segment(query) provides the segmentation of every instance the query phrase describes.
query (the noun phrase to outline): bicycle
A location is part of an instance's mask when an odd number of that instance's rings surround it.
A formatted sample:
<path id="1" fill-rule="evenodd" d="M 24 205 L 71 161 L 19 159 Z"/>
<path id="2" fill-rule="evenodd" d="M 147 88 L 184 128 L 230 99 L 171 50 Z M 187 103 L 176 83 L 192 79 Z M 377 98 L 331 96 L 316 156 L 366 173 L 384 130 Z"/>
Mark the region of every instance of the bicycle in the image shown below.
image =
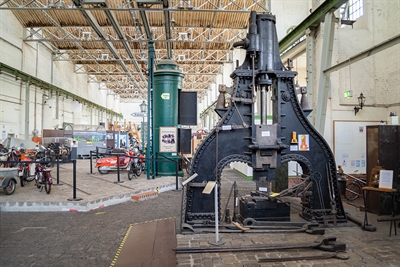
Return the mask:
<path id="1" fill-rule="evenodd" d="M 346 186 L 345 198 L 350 201 L 354 201 L 355 200 L 359 197 L 362 196 L 362 187 L 365 187 L 366 185 L 366 179 L 364 178 L 359 178 L 352 176 L 348 174 L 343 174 L 345 175 L 352 178 L 353 180 L 353 182 L 352 182 L 347 185 Z"/>

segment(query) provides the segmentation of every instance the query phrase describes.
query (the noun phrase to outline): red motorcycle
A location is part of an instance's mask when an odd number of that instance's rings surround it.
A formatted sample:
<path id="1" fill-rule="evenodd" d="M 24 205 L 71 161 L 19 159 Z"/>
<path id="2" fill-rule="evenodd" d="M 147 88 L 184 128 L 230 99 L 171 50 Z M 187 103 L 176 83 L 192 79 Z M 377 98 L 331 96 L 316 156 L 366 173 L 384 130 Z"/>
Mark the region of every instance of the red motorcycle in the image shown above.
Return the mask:
<path id="1" fill-rule="evenodd" d="M 94 167 L 98 168 L 98 170 L 100 174 L 108 174 L 109 171 L 113 171 L 118 169 L 117 159 L 117 155 L 105 155 L 104 157 L 97 160 L 96 162 L 96 166 Z M 118 157 L 119 159 L 119 169 L 127 169 L 133 159 L 134 158 L 130 158 L 135 154 L 131 151 L 126 151 L 124 156 L 122 155 Z"/>
<path id="2" fill-rule="evenodd" d="M 15 162 L 20 160 L 21 155 L 19 150 L 15 147 L 12 147 L 12 148 L 8 155 L 8 161 L 15 161 L 12 163 L 8 163 L 4 164 L 6 168 L 7 167 L 12 168 L 17 166 L 19 164 Z"/>
<path id="3" fill-rule="evenodd" d="M 53 184 L 53 180 L 51 175 L 50 172 L 52 170 L 45 168 L 45 166 L 41 163 L 37 163 L 35 169 L 35 175 L 34 177 L 35 181 L 35 185 L 42 191 L 43 188 L 45 188 L 45 192 L 48 194 L 50 194 L 51 190 L 51 185 Z"/>
<path id="4" fill-rule="evenodd" d="M 21 187 L 24 187 L 25 183 L 33 181 L 35 178 L 35 163 L 33 163 L 21 162 L 19 165 L 19 169 L 18 174 L 20 181 Z M 35 157 L 28 154 L 21 150 L 21 161 L 31 161 L 35 159 Z"/>
<path id="5" fill-rule="evenodd" d="M 145 158 L 142 151 L 135 148 L 133 154 L 134 157 L 127 169 L 128 171 L 128 179 L 131 180 L 135 177 L 136 178 L 141 175 L 141 174 L 145 167 Z"/>

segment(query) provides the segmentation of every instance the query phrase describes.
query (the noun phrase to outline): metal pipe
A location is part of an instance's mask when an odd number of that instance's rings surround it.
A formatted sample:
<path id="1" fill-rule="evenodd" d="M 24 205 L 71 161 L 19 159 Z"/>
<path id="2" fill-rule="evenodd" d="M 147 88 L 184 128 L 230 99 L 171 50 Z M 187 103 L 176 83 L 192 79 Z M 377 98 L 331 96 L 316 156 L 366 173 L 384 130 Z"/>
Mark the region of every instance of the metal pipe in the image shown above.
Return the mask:
<path id="1" fill-rule="evenodd" d="M 262 125 L 266 125 L 267 123 L 267 87 L 268 86 L 264 85 L 259 86 L 261 87 L 261 123 Z"/>
<path id="2" fill-rule="evenodd" d="M 330 245 L 334 248 L 339 246 L 332 242 L 336 241 L 336 237 L 330 237 L 328 238 L 324 238 L 321 242 L 317 243 L 303 243 L 267 245 L 242 246 L 238 247 L 204 247 L 182 248 L 174 248 L 173 250 L 177 253 L 202 253 L 213 252 L 211 253 L 220 252 L 226 252 L 249 251 L 260 251 L 267 250 L 290 249 L 295 249 L 306 248 L 319 249 L 323 245 Z"/>
<path id="3" fill-rule="evenodd" d="M 215 215 L 215 232 L 216 244 L 220 243 L 219 242 L 219 224 L 218 200 L 218 182 L 217 180 L 214 189 L 214 197 Z"/>

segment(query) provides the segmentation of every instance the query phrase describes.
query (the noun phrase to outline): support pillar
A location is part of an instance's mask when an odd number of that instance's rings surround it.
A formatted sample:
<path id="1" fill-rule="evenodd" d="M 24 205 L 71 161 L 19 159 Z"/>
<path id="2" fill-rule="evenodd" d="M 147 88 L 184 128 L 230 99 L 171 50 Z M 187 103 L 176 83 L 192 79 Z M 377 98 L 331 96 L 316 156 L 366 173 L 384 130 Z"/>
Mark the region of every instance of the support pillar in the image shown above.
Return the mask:
<path id="1" fill-rule="evenodd" d="M 309 108 L 313 110 L 314 98 L 314 86 L 315 82 L 314 77 L 314 68 L 313 70 L 314 62 L 314 53 L 315 49 L 314 44 L 315 39 L 314 36 L 314 30 L 313 30 L 309 28 L 306 30 L 306 63 L 307 91 L 307 95 L 309 100 Z M 312 113 L 308 116 L 308 120 L 312 123 L 311 124 L 315 125 L 315 117 L 314 113 Z"/>
<path id="2" fill-rule="evenodd" d="M 26 89 L 25 94 L 26 92 L 25 99 L 25 129 L 24 133 L 25 135 L 24 139 L 27 140 L 29 140 L 29 118 L 30 114 L 29 110 L 30 102 L 30 84 L 28 83 L 26 83 Z"/>
<path id="3" fill-rule="evenodd" d="M 324 136 L 325 123 L 326 119 L 327 107 L 327 103 L 330 91 L 330 80 L 329 75 L 326 75 L 322 72 L 326 69 L 331 66 L 332 58 L 333 41 L 334 33 L 334 28 L 335 24 L 334 21 L 335 17 L 333 11 L 329 11 L 325 16 L 324 32 L 322 50 L 321 60 L 321 64 L 319 76 L 318 97 L 317 105 L 316 120 L 315 127 L 320 134 Z"/>

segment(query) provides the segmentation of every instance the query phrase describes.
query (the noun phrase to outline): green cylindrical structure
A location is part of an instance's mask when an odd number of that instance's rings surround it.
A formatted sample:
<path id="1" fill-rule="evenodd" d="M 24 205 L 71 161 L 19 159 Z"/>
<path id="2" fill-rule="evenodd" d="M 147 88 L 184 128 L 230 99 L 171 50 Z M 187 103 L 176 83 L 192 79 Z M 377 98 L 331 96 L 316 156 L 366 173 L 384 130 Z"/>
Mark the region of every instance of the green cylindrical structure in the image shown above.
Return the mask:
<path id="1" fill-rule="evenodd" d="M 166 58 L 159 62 L 154 73 L 153 116 L 154 128 L 154 150 L 157 154 L 157 158 L 161 160 L 171 159 L 175 162 L 179 160 L 178 149 L 178 138 L 177 134 L 178 118 L 178 98 L 179 92 L 182 88 L 182 82 L 184 74 L 179 71 L 179 67 L 174 60 Z M 175 176 L 176 172 L 176 165 L 171 161 L 166 162 L 157 162 L 156 169 L 159 176 Z"/>

